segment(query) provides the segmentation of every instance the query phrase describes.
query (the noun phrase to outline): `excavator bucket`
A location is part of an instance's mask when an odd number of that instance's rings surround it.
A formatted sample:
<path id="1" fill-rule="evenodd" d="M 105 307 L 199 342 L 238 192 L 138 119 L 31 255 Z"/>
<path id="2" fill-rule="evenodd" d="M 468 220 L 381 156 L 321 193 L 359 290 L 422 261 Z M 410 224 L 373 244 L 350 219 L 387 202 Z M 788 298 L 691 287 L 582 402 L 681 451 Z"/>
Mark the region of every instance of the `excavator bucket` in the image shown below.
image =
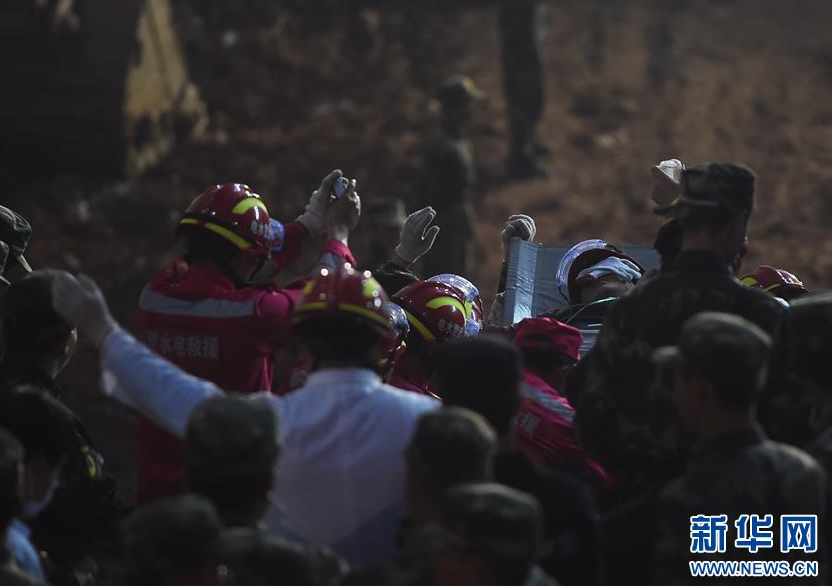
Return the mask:
<path id="1" fill-rule="evenodd" d="M 0 152 L 0 166 L 29 169 L 40 173 L 59 172 L 134 177 L 158 162 L 175 143 L 203 130 L 208 119 L 197 88 L 190 82 L 184 57 L 173 20 L 170 0 L 3 0 L 0 4 Z"/>

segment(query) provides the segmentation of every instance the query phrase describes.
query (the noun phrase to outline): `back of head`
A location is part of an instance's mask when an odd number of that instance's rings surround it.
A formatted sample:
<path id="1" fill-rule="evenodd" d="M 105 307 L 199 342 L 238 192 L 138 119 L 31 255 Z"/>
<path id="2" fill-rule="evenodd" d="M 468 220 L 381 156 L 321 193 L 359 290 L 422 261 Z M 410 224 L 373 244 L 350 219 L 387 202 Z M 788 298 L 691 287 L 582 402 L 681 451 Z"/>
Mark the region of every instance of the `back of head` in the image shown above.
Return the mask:
<path id="1" fill-rule="evenodd" d="M 543 538 L 542 512 L 538 502 L 534 497 L 523 492 L 499 484 L 486 483 L 457 486 L 446 492 L 441 511 L 441 526 L 446 542 L 461 548 L 468 552 L 480 555 L 490 566 L 499 583 L 512 584 L 521 584 L 542 551 Z"/>
<path id="2" fill-rule="evenodd" d="M 721 402 L 728 408 L 747 408 L 754 404 L 766 384 L 772 339 L 756 325 L 739 316 L 717 312 L 703 312 L 693 317 L 685 323 L 679 337 L 678 353 L 683 371 L 696 376 L 712 384 Z"/>
<path id="3" fill-rule="evenodd" d="M 832 360 L 830 360 L 830 348 L 832 348 L 832 292 L 805 296 L 792 302 L 790 311 L 786 313 L 785 338 L 793 369 L 798 376 L 811 378 L 820 386 L 832 393 Z"/>
<path id="4" fill-rule="evenodd" d="M 39 270 L 28 274 L 13 282 L 5 292 L 2 305 L 3 317 L 3 333 L 7 355 L 6 360 L 12 362 L 27 362 L 59 353 L 74 328 L 54 311 L 52 301 L 52 286 L 57 272 L 50 270 Z"/>
<path id="5" fill-rule="evenodd" d="M 510 342 L 498 336 L 484 335 L 450 342 L 443 347 L 438 356 L 434 373 L 434 387 L 447 405 L 463 407 L 482 415 L 494 428 L 500 437 L 504 437 L 511 431 L 511 422 L 519 407 L 521 400 L 519 387 L 522 374 L 522 362 L 518 349 Z"/>
<path id="6" fill-rule="evenodd" d="M 16 437 L 24 447 L 26 461 L 36 455 L 43 456 L 51 467 L 56 467 L 70 454 L 73 443 L 75 416 L 63 405 L 51 396 L 36 388 L 26 385 L 18 385 L 4 390 L 0 395 L 0 428 L 4 428 Z"/>
<path id="7" fill-rule="evenodd" d="M 469 410 L 455 407 L 445 407 L 436 411 L 426 413 L 420 417 L 406 451 L 406 455 L 411 471 L 416 471 L 420 482 L 437 504 L 448 488 L 457 484 L 488 481 L 492 476 L 492 460 L 496 450 L 497 436 L 483 417 Z"/>
<path id="8" fill-rule="evenodd" d="M 20 442 L 10 432 L 0 428 L 0 534 L 4 535 L 9 524 L 17 514 L 20 507 L 20 467 L 24 459 L 24 449 Z"/>
<path id="9" fill-rule="evenodd" d="M 345 563 L 335 554 L 324 548 L 306 547 L 277 538 L 256 530 L 242 529 L 233 529 L 226 532 L 222 538 L 223 561 L 234 576 L 236 584 L 248 586 L 271 586 L 277 582 L 294 586 L 333 586 L 339 583 L 346 572 Z"/>
<path id="10" fill-rule="evenodd" d="M 677 218 L 681 223 L 685 231 L 694 231 L 705 230 L 714 232 L 720 229 L 729 221 L 744 214 L 750 215 L 754 208 L 756 175 L 751 169 L 742 164 L 709 162 L 682 171 L 680 182 L 681 193 L 671 204 L 657 208 L 656 213 Z"/>
<path id="11" fill-rule="evenodd" d="M 178 577 L 187 578 L 202 574 L 218 564 L 221 557 L 218 545 L 223 528 L 218 516 L 209 502 L 199 497 L 189 495 L 155 502 L 139 509 L 124 522 L 122 529 L 122 543 L 124 551 L 123 584 L 131 586 L 142 586 L 161 584 Z"/>
<path id="12" fill-rule="evenodd" d="M 191 489 L 210 498 L 221 513 L 234 509 L 254 507 L 265 502 L 272 485 L 272 478 L 279 454 L 277 417 L 273 410 L 264 402 L 245 397 L 225 396 L 205 401 L 196 408 L 190 418 L 186 432 L 184 456 L 189 484 Z"/>

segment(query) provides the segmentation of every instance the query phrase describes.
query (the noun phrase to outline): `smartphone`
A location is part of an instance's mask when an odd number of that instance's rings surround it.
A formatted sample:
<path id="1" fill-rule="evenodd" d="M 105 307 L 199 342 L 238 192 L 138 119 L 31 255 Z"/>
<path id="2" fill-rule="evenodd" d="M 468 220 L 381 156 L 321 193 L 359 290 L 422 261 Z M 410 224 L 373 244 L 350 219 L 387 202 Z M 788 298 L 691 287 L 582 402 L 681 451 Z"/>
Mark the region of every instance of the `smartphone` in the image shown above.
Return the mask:
<path id="1" fill-rule="evenodd" d="M 348 179 L 344 177 L 340 177 L 336 179 L 333 185 L 333 195 L 337 198 L 342 197 L 347 192 L 350 183 Z"/>

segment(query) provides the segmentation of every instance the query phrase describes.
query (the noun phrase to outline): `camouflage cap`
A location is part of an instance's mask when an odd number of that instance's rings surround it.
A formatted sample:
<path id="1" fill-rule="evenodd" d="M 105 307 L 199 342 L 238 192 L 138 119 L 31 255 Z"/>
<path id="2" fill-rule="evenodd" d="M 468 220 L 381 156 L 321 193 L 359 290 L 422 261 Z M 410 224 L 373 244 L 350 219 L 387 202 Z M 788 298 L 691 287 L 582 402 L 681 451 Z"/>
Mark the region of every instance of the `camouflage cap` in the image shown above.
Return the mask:
<path id="1" fill-rule="evenodd" d="M 808 374 L 832 391 L 832 361 L 828 360 L 832 344 L 832 292 L 808 295 L 795 300 L 791 303 L 790 310 L 786 315 L 785 334 L 787 346 L 791 357 L 792 367 L 800 374 Z"/>
<path id="2" fill-rule="evenodd" d="M 124 550 L 124 570 L 129 576 L 128 583 L 162 584 L 165 578 L 175 573 L 197 572 L 209 565 L 218 563 L 222 556 L 219 546 L 223 528 L 220 520 L 212 505 L 205 499 L 192 495 L 188 495 L 154 502 L 139 509 L 122 523 L 122 542 Z"/>
<path id="3" fill-rule="evenodd" d="M 653 355 L 655 362 L 675 364 L 683 363 L 722 388 L 735 386 L 739 389 L 751 387 L 758 391 L 762 389 L 767 380 L 768 366 L 772 342 L 771 337 L 755 324 L 739 316 L 720 312 L 702 312 L 689 319 L 684 325 L 679 336 L 677 345 L 657 349 Z"/>
<path id="4" fill-rule="evenodd" d="M 436 91 L 436 97 L 442 104 L 464 104 L 482 100 L 485 97 L 482 91 L 478 88 L 469 76 L 455 75 L 446 80 Z"/>
<path id="5" fill-rule="evenodd" d="M 411 465 L 420 466 L 441 497 L 447 487 L 463 483 L 482 482 L 490 479 L 492 470 L 492 458 L 496 450 L 497 440 L 495 432 L 483 417 L 467 409 L 456 407 L 445 407 L 441 409 L 429 412 L 420 417 L 405 453 Z"/>
<path id="6" fill-rule="evenodd" d="M 219 478 L 239 476 L 273 469 L 279 454 L 278 423 L 276 414 L 265 402 L 252 398 L 228 395 L 207 400 L 195 409 L 188 423 L 185 439 L 185 459 L 188 470 L 198 470 L 201 477 L 212 476 Z"/>
<path id="7" fill-rule="evenodd" d="M 8 245 L 9 251 L 11 255 L 27 272 L 31 272 L 31 268 L 23 255 L 32 234 L 32 229 L 30 224 L 23 216 L 4 206 L 0 205 L 0 240 Z"/>
<path id="8" fill-rule="evenodd" d="M 405 206 L 403 201 L 399 198 L 383 198 L 369 201 L 362 213 L 368 220 L 370 226 L 394 227 L 400 228 L 407 217 Z"/>
<path id="9" fill-rule="evenodd" d="M 478 553 L 496 561 L 532 564 L 543 552 L 543 531 L 540 505 L 534 497 L 523 492 L 495 483 L 459 485 L 448 490 L 442 503 L 440 522 L 434 529 L 434 547 L 439 548 L 453 547 Z"/>
<path id="10" fill-rule="evenodd" d="M 245 528 L 234 528 L 226 531 L 221 540 L 221 548 L 223 559 L 234 578 L 234 583 L 243 586 L 269 586 L 274 585 L 278 576 L 281 583 L 297 586 L 323 586 L 340 583 L 349 568 L 337 554 L 322 546 L 300 545 L 266 533 L 261 530 Z"/>
<path id="11" fill-rule="evenodd" d="M 680 181 L 681 194 L 668 204 L 655 208 L 655 214 L 682 218 L 692 210 L 704 210 L 719 211 L 732 215 L 753 211 L 756 175 L 750 168 L 742 164 L 709 162 L 682 171 Z"/>

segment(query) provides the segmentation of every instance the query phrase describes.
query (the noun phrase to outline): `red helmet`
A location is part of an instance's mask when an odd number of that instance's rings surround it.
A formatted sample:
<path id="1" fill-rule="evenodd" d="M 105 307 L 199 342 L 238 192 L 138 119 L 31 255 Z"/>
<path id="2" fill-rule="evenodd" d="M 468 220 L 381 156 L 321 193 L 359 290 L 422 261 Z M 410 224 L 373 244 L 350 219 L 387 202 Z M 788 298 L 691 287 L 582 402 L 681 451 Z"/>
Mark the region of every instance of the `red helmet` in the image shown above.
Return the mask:
<path id="1" fill-rule="evenodd" d="M 322 268 L 312 280 L 308 282 L 294 311 L 293 324 L 306 323 L 313 320 L 349 317 L 362 324 L 369 327 L 385 338 L 395 338 L 395 328 L 388 298 L 379 284 L 368 271 L 356 271 L 348 264 L 339 269 Z"/>
<path id="2" fill-rule="evenodd" d="M 445 283 L 432 281 L 417 281 L 398 291 L 392 300 L 406 312 L 411 329 L 416 331 L 425 342 L 432 344 L 442 343 L 466 335 L 466 318 L 467 314 L 465 297 L 459 290 Z"/>
<path id="3" fill-rule="evenodd" d="M 267 207 L 258 194 L 254 193 L 246 184 L 234 184 L 214 185 L 195 198 L 188 207 L 179 223 L 178 231 L 201 229 L 210 231 L 227 240 L 245 253 L 268 259 L 271 249 L 279 247 L 280 243 L 269 218 Z"/>
<path id="4" fill-rule="evenodd" d="M 802 283 L 793 273 L 766 265 L 762 265 L 757 267 L 753 272 L 745 275 L 741 278 L 741 283 L 747 286 L 759 288 L 766 292 L 778 297 L 782 297 L 786 296 L 793 297 L 797 295 L 809 293 Z"/>
<path id="5" fill-rule="evenodd" d="M 484 316 L 483 305 L 478 288 L 471 282 L 463 277 L 453 274 L 440 274 L 429 278 L 428 280 L 446 284 L 456 289 L 462 294 L 465 301 L 466 317 L 466 335 L 476 335 L 480 333 L 484 326 Z"/>

